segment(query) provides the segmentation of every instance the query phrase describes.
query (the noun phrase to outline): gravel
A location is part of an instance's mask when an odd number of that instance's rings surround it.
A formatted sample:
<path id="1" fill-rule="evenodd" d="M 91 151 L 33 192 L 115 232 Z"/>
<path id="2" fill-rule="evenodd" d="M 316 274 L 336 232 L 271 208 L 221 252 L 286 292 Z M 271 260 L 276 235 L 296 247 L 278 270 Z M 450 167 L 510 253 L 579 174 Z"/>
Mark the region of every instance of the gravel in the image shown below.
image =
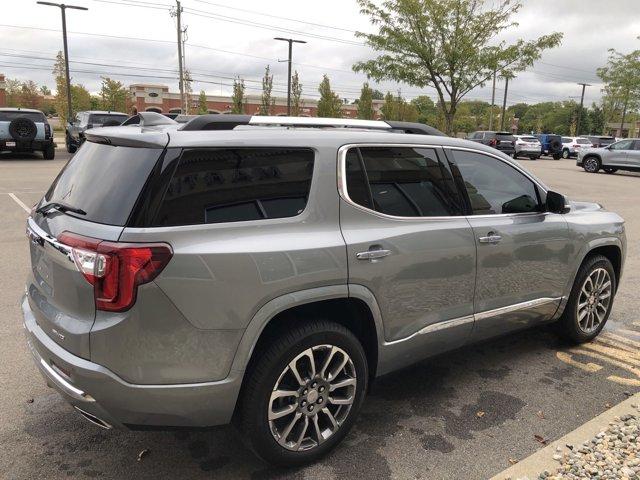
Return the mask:
<path id="1" fill-rule="evenodd" d="M 634 404 L 633 408 L 639 413 L 615 417 L 606 429 L 597 434 L 594 438 L 580 445 L 567 445 L 565 449 L 558 447 L 552 458 L 561 464 L 555 472 L 544 471 L 537 478 L 541 480 L 576 479 L 623 480 L 640 480 L 640 406 Z"/>

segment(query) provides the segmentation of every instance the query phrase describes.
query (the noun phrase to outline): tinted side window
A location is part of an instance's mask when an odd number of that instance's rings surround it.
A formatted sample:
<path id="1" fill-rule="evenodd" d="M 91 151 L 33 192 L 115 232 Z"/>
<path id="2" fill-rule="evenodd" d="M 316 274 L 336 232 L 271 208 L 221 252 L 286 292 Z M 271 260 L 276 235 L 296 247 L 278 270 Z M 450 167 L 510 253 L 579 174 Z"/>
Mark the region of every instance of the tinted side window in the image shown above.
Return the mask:
<path id="1" fill-rule="evenodd" d="M 314 153 L 309 149 L 271 148 L 235 148 L 231 149 L 201 149 L 185 150 L 168 187 L 165 197 L 154 222 L 155 226 L 170 226 L 242 221 L 289 217 L 301 214 L 306 205 L 313 173 Z"/>
<path id="2" fill-rule="evenodd" d="M 561 138 L 562 143 L 571 143 L 574 141 L 571 138 L 567 137 L 562 137 L 562 140 Z"/>
<path id="3" fill-rule="evenodd" d="M 460 215 L 462 210 L 451 173 L 439 160 L 435 150 L 427 148 L 387 147 L 367 147 L 360 149 L 364 170 L 363 174 L 368 182 L 368 192 L 360 193 L 358 189 L 353 190 L 361 200 L 357 201 L 351 193 L 351 188 L 356 185 L 356 181 L 348 182 L 348 190 L 351 200 L 369 208 L 373 202 L 373 209 L 384 214 L 407 217 L 426 216 L 439 216 Z"/>
<path id="4" fill-rule="evenodd" d="M 492 157 L 478 153 L 453 150 L 454 163 L 461 175 L 468 194 L 474 216 L 475 215 L 517 213 L 523 213 L 541 211 L 537 188 L 533 182 L 514 168 L 504 162 Z"/>

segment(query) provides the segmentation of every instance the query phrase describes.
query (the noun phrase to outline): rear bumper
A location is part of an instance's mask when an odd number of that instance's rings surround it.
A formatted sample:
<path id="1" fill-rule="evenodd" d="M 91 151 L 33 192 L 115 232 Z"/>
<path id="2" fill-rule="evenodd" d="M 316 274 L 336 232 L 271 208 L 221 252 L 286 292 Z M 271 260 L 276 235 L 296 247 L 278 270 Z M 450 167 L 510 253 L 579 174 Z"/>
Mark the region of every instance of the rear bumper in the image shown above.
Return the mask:
<path id="1" fill-rule="evenodd" d="M 75 356 L 50 339 L 38 325 L 32 312 L 26 296 L 22 302 L 24 326 L 28 344 L 36 364 L 48 385 L 54 388 L 89 420 L 105 428 L 181 427 L 194 428 L 207 427 L 229 423 L 234 411 L 242 380 L 242 372 L 232 372 L 225 380 L 202 383 L 149 385 L 128 383 L 103 366 Z"/>
<path id="2" fill-rule="evenodd" d="M 43 151 L 50 147 L 50 146 L 54 144 L 53 138 L 50 139 L 40 140 L 23 141 L 9 140 L 0 140 L 0 151 L 23 152 Z M 15 143 L 15 145 L 7 145 L 7 143 Z"/>

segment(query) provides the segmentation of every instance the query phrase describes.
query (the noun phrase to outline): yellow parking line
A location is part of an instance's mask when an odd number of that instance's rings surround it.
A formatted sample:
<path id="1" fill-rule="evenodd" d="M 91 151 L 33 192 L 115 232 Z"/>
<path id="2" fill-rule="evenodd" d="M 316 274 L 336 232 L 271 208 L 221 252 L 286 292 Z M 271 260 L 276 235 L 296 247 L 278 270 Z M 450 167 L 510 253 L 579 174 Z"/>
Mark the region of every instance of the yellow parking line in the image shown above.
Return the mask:
<path id="1" fill-rule="evenodd" d="M 613 340 L 616 340 L 620 342 L 628 345 L 636 349 L 640 349 L 640 342 L 609 332 L 605 332 L 602 336 L 605 338 L 609 338 Z"/>
<path id="2" fill-rule="evenodd" d="M 594 351 L 586 351 L 579 348 L 575 348 L 570 350 L 572 353 L 586 355 L 603 361 L 627 371 L 639 378 L 635 379 L 628 379 L 613 375 L 608 377 L 609 380 L 628 385 L 640 386 L 640 369 L 636 368 L 625 363 L 611 358 Z"/>
<path id="3" fill-rule="evenodd" d="M 623 333 L 629 335 L 635 336 L 639 336 L 640 338 L 640 331 L 631 330 L 627 329 L 618 329 L 617 332 Z"/>
<path id="4" fill-rule="evenodd" d="M 594 343 L 586 343 L 580 347 L 586 349 L 605 355 L 610 358 L 618 360 L 632 366 L 636 366 L 640 367 L 640 359 L 637 355 L 632 353 L 607 346 Z"/>
<path id="5" fill-rule="evenodd" d="M 613 340 L 607 337 L 602 336 L 595 339 L 594 343 L 604 344 L 631 353 L 635 354 L 638 352 L 638 348 L 629 345 L 625 343 L 620 342 L 616 340 Z"/>
<path id="6" fill-rule="evenodd" d="M 594 373 L 602 369 L 603 367 L 599 365 L 592 363 L 582 363 L 576 360 L 574 360 L 571 354 L 564 352 L 557 352 L 557 358 L 566 363 L 577 368 L 581 369 L 590 373 Z"/>

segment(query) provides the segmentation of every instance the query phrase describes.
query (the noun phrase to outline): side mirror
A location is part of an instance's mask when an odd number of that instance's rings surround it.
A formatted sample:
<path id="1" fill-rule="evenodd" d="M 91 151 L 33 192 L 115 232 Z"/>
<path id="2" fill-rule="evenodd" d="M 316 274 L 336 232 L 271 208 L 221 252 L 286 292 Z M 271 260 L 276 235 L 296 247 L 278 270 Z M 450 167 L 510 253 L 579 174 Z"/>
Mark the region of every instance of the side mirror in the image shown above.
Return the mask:
<path id="1" fill-rule="evenodd" d="M 566 204 L 566 199 L 563 195 L 553 191 L 548 191 L 546 198 L 546 210 L 552 213 L 563 214 L 568 212 L 569 210 Z"/>

